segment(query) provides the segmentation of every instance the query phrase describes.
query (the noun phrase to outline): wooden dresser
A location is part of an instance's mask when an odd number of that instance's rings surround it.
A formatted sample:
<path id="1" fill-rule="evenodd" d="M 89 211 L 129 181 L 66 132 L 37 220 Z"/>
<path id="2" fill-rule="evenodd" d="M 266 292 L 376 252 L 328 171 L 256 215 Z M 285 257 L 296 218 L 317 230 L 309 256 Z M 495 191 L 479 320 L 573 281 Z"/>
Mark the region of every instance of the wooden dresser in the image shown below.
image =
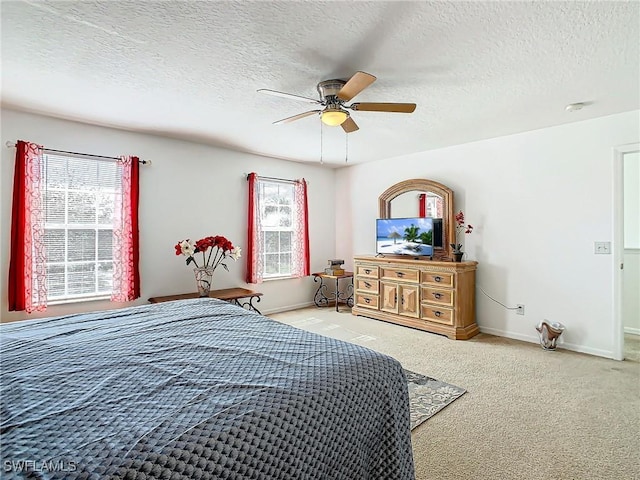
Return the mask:
<path id="1" fill-rule="evenodd" d="M 353 314 L 386 321 L 431 332 L 445 335 L 452 339 L 468 339 L 480 332 L 475 321 L 475 277 L 477 261 L 461 262 L 418 260 L 411 259 L 367 256 L 354 257 L 354 301 Z"/>

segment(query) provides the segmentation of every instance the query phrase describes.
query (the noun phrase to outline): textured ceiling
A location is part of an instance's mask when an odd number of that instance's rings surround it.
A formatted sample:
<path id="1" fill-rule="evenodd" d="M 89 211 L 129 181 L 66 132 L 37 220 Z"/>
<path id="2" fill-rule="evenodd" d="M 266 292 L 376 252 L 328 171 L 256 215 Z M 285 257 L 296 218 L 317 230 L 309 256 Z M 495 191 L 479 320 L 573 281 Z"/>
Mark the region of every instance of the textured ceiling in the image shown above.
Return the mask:
<path id="1" fill-rule="evenodd" d="M 46 1 L 2 1 L 2 103 L 7 107 L 135 131 L 156 133 L 284 159 L 319 162 L 321 151 L 327 166 L 343 166 L 347 150 L 349 163 L 364 162 L 612 114 L 640 108 L 640 2 L 572 2 L 351 1 L 343 2 L 155 1 L 51 2 Z M 261 87 L 317 98 L 316 85 L 321 79 L 348 78 L 359 69 L 377 76 L 378 80 L 354 99 L 361 102 L 414 102 L 418 106 L 414 114 L 352 112 L 361 130 L 346 136 L 340 127 L 322 127 L 318 117 L 311 116 L 289 124 L 271 125 L 274 121 L 315 108 L 307 103 L 256 93 Z M 589 102 L 588 107 L 576 112 L 565 112 L 566 103 Z"/>

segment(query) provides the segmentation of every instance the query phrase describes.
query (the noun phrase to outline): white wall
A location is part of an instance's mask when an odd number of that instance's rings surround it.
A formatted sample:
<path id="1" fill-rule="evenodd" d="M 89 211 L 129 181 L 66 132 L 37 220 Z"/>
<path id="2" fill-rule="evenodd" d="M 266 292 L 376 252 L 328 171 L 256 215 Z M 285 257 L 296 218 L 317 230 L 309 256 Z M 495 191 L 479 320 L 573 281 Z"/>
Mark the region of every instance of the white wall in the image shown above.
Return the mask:
<path id="1" fill-rule="evenodd" d="M 349 258 L 355 254 L 372 254 L 375 250 L 375 219 L 378 215 L 378 195 L 394 183 L 411 178 L 428 178 L 449 186 L 455 193 L 455 210 L 464 210 L 466 220 L 475 226 L 473 233 L 465 236 L 464 243 L 468 258 L 478 261 L 477 284 L 496 299 L 509 306 L 524 304 L 526 314 L 520 317 L 477 292 L 477 321 L 482 331 L 538 343 L 535 325 L 542 319 L 561 322 L 568 327 L 563 335 L 563 347 L 608 357 L 614 357 L 613 296 L 614 255 L 594 255 L 594 241 L 613 241 L 613 147 L 639 141 L 640 112 L 634 111 L 611 116 L 395 158 L 351 166 L 338 171 L 336 181 L 337 225 L 352 225 L 352 229 L 339 229 L 336 244 L 337 253 Z"/>
<path id="2" fill-rule="evenodd" d="M 58 315 L 74 312 L 115 308 L 119 305 L 108 302 L 88 302 L 63 306 L 51 306 L 42 315 L 7 311 L 7 279 L 9 264 L 12 185 L 15 149 L 3 146 L 5 142 L 20 139 L 35 142 L 51 148 L 107 155 L 133 154 L 153 161 L 153 166 L 141 166 L 140 225 L 140 269 L 142 298 L 131 304 L 144 304 L 149 297 L 196 291 L 193 269 L 185 265 L 183 257 L 176 257 L 174 247 L 176 242 L 187 237 L 195 239 L 208 235 L 223 235 L 239 246 L 246 247 L 247 186 L 244 174 L 254 171 L 260 175 L 287 178 L 305 177 L 308 181 L 310 229 L 311 267 L 315 271 L 325 267 L 326 259 L 335 258 L 334 183 L 335 171 L 317 165 L 290 162 L 155 136 L 132 133 L 7 110 L 1 110 L 2 158 L 0 180 L 1 224 L 0 237 L 2 279 L 0 283 L 1 304 L 0 317 L 3 321 Z M 312 278 L 271 281 L 253 287 L 244 283 L 245 257 L 236 262 L 229 262 L 230 273 L 220 269 L 214 274 L 214 289 L 240 286 L 257 289 L 265 294 L 258 306 L 264 313 L 311 303 L 315 289 Z"/>
<path id="3" fill-rule="evenodd" d="M 626 153 L 623 159 L 624 181 L 624 248 L 623 293 L 622 316 L 625 332 L 640 335 L 640 197 L 640 153 Z"/>

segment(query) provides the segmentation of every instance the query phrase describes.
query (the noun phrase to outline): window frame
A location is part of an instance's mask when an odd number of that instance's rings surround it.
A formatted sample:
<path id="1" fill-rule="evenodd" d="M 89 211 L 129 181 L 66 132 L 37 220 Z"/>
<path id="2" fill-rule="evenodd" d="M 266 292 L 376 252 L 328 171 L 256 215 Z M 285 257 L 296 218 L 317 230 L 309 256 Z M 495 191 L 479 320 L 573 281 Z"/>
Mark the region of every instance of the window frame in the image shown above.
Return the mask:
<path id="1" fill-rule="evenodd" d="M 258 209 L 260 217 L 262 240 L 261 244 L 262 246 L 261 257 L 263 261 L 262 270 L 262 281 L 269 281 L 296 278 L 294 274 L 295 221 L 295 185 L 291 182 L 259 178 L 258 199 Z M 288 207 L 290 211 L 289 218 L 289 227 L 275 226 L 265 226 L 264 220 L 265 216 L 265 211 L 267 207 L 277 207 L 279 210 L 283 207 Z M 281 235 L 278 235 L 278 252 L 276 253 L 267 251 L 267 232 L 288 232 L 290 235 L 290 243 L 289 248 L 286 252 L 280 249 L 281 243 Z M 277 186 L 279 191 L 282 186 L 290 190 L 291 203 L 288 204 L 280 202 L 274 203 L 267 203 L 267 198 L 264 191 L 267 186 Z M 280 257 L 284 254 L 289 254 L 289 273 L 282 273 L 281 262 L 278 262 L 279 272 L 271 274 L 267 273 L 267 258 L 271 255 L 277 255 Z"/>
<path id="2" fill-rule="evenodd" d="M 59 192 L 64 194 L 64 222 L 56 221 L 48 221 L 48 214 L 49 202 L 45 200 L 44 205 L 44 234 L 43 241 L 47 249 L 46 232 L 50 230 L 64 230 L 64 245 L 63 260 L 50 261 L 48 254 L 45 266 L 47 273 L 47 304 L 56 305 L 101 300 L 110 300 L 114 290 L 113 279 L 108 290 L 99 290 L 100 265 L 110 263 L 112 273 L 115 262 L 112 245 L 109 259 L 101 259 L 99 244 L 101 230 L 111 231 L 113 243 L 113 232 L 116 227 L 113 212 L 110 224 L 100 222 L 100 197 L 110 197 L 112 202 L 112 209 L 116 208 L 115 196 L 121 193 L 122 187 L 103 185 L 97 182 L 93 189 L 86 183 L 79 185 L 70 185 L 68 164 L 80 158 L 73 155 L 63 154 L 51 154 L 43 152 L 42 173 L 44 197 L 48 197 L 48 192 Z M 71 230 L 91 230 L 95 231 L 93 260 L 69 260 L 69 234 Z M 94 292 L 85 293 L 69 293 L 69 267 L 74 265 L 93 265 Z M 71 204 L 69 198 L 72 193 L 80 196 L 88 193 L 93 194 L 94 200 L 92 205 L 95 222 L 86 222 L 70 223 L 69 217 Z M 66 168 L 65 177 L 65 186 L 55 185 L 52 181 L 50 186 L 48 175 L 48 166 L 50 159 L 64 159 Z M 48 270 L 52 266 L 64 266 L 63 294 L 52 296 L 50 292 L 49 284 L 51 277 Z M 94 167 L 99 170 L 101 163 L 107 163 L 112 161 L 83 155 L 80 160 L 92 162 Z"/>

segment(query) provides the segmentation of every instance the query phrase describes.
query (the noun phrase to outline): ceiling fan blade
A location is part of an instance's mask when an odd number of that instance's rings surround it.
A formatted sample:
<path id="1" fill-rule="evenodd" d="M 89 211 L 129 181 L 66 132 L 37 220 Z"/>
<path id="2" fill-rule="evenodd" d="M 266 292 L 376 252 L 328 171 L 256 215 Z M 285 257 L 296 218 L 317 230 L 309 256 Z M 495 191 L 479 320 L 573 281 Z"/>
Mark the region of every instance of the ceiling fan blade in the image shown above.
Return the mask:
<path id="1" fill-rule="evenodd" d="M 370 74 L 360 71 L 359 71 L 354 74 L 340 90 L 337 95 L 342 101 L 349 101 L 359 93 L 370 85 L 376 80 L 376 77 Z"/>
<path id="2" fill-rule="evenodd" d="M 341 125 L 343 129 L 346 133 L 351 133 L 358 130 L 359 128 L 357 124 L 355 122 L 351 117 L 348 117 Z"/>
<path id="3" fill-rule="evenodd" d="M 314 110 L 310 111 L 299 114 L 289 117 L 273 122 L 274 125 L 293 122 L 293 121 L 321 112 L 321 110 Z"/>
<path id="4" fill-rule="evenodd" d="M 257 92 L 290 99 L 297 100 L 305 101 L 305 102 L 317 104 L 322 104 L 319 100 L 292 94 L 266 89 L 258 89 Z"/>
<path id="5" fill-rule="evenodd" d="M 410 113 L 414 112 L 416 108 L 416 104 L 410 103 L 353 103 L 349 108 L 359 111 L 366 111 L 389 112 L 406 113 Z"/>

